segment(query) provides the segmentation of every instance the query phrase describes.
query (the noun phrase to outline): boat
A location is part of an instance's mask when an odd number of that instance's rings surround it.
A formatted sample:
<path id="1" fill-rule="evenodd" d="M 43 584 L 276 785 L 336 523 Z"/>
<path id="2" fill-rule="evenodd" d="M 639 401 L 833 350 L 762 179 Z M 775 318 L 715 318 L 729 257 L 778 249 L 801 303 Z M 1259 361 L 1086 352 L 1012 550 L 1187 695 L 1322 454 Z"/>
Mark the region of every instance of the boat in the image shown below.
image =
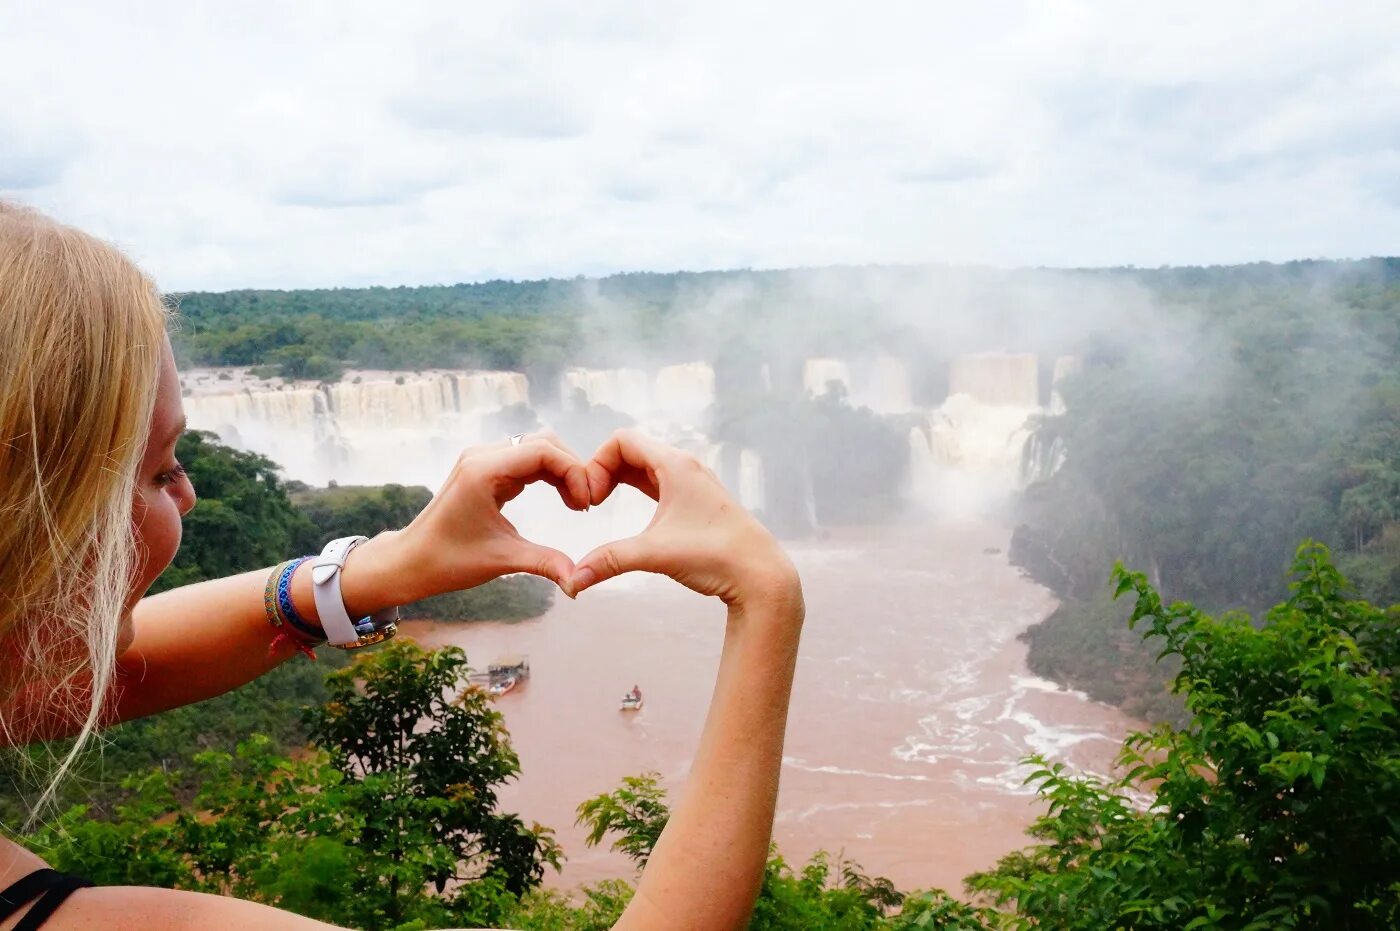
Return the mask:
<path id="1" fill-rule="evenodd" d="M 640 710 L 643 706 L 643 699 L 639 688 L 634 685 L 634 688 L 623 695 L 621 700 L 620 711 L 635 711 Z"/>
<path id="2" fill-rule="evenodd" d="M 487 694 L 494 698 L 502 696 L 514 689 L 521 681 L 529 676 L 530 672 L 528 657 L 517 654 L 508 654 L 497 658 L 488 667 L 488 677 Z"/>

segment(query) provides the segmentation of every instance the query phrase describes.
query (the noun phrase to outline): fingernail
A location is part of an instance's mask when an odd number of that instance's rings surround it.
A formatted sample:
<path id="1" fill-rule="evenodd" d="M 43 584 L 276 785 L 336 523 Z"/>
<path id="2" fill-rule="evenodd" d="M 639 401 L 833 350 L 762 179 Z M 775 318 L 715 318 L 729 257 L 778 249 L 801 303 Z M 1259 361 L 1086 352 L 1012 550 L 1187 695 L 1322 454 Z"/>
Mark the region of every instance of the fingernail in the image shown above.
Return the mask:
<path id="1" fill-rule="evenodd" d="M 594 584 L 598 581 L 597 575 L 592 569 L 584 568 L 575 573 L 572 580 L 575 597 L 578 593 Z"/>

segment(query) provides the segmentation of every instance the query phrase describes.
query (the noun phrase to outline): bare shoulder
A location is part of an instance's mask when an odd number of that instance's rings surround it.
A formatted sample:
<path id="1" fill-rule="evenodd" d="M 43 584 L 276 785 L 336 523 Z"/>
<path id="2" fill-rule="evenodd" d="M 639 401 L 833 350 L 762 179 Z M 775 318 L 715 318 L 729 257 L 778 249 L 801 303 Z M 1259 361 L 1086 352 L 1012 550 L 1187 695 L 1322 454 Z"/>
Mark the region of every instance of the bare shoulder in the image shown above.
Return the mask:
<path id="1" fill-rule="evenodd" d="M 77 890 L 45 923 L 42 931 L 76 931 L 100 927 L 112 931 L 149 931 L 153 929 L 216 931 L 328 931 L 332 926 L 264 905 L 216 895 L 143 887 L 100 887 Z"/>
<path id="2" fill-rule="evenodd" d="M 0 836 L 0 891 L 36 870 L 44 868 L 48 865 L 39 857 L 23 847 Z M 0 923 L 0 929 L 6 926 Z"/>

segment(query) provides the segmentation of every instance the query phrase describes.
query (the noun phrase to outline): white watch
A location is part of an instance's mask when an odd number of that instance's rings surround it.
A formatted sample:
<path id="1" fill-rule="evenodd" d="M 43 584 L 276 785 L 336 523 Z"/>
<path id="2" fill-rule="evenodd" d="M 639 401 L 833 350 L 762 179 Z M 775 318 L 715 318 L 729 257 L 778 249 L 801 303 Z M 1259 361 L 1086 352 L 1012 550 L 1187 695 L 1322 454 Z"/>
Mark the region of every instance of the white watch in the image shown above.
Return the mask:
<path id="1" fill-rule="evenodd" d="M 346 610 L 341 590 L 341 571 L 349 554 L 354 548 L 368 539 L 364 536 L 351 536 L 330 541 L 312 565 L 313 594 L 321 627 L 325 631 L 329 645 L 345 649 L 357 649 L 389 639 L 397 633 L 398 607 L 392 607 L 357 620 L 351 620 Z"/>

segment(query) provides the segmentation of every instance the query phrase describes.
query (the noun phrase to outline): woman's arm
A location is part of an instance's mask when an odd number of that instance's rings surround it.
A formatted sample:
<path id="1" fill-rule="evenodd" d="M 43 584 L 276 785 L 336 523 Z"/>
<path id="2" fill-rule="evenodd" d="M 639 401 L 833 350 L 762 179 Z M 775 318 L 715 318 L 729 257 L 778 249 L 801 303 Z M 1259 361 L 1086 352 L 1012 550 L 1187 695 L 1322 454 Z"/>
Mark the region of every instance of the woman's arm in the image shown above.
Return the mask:
<path id="1" fill-rule="evenodd" d="M 635 897 L 617 927 L 621 929 L 724 929 L 745 927 L 759 890 L 771 837 L 787 715 L 802 616 L 801 596 L 790 595 L 747 608 L 731 607 L 717 682 L 699 746 L 683 793 L 643 873 Z"/>
<path id="2" fill-rule="evenodd" d="M 548 481 L 558 487 L 566 505 L 579 510 L 589 505 L 583 464 L 551 435 L 541 434 L 515 446 L 503 444 L 472 449 L 462 455 L 441 491 L 405 530 L 382 533 L 353 550 L 343 571 L 343 593 L 348 613 L 355 617 L 448 591 L 474 587 L 508 572 L 531 572 L 563 583 L 574 566 L 564 553 L 522 539 L 499 510 L 533 481 Z M 233 577 L 194 584 L 142 600 L 134 614 L 135 640 L 120 660 L 113 720 L 127 720 L 212 697 L 240 686 L 296 654 L 298 648 L 284 637 L 270 648 L 277 632 L 267 622 L 262 595 L 271 568 Z M 317 623 L 309 564 L 304 564 L 292 579 L 291 596 L 299 614 Z"/>
<path id="3" fill-rule="evenodd" d="M 601 449 L 589 466 L 592 501 L 601 502 L 618 482 L 632 484 L 658 500 L 657 516 L 642 535 L 598 548 L 580 561 L 573 580 L 576 591 L 624 571 L 639 570 L 668 574 L 700 593 L 721 597 L 730 609 L 716 684 L 701 739 L 684 792 L 654 850 L 618 929 L 735 929 L 745 927 L 762 881 L 776 802 L 787 713 L 804 611 L 800 584 L 795 569 L 772 536 L 729 497 L 716 477 L 692 458 L 630 431 L 623 431 Z"/>
<path id="4" fill-rule="evenodd" d="M 580 510 L 588 507 L 589 493 L 584 465 L 552 435 L 539 434 L 516 446 L 505 443 L 471 449 L 461 455 L 442 489 L 406 529 L 380 534 L 352 551 L 344 570 L 342 592 L 351 615 L 360 616 L 444 592 L 474 587 L 506 573 L 530 572 L 564 583 L 574 566 L 564 553 L 522 539 L 499 509 L 532 482 L 545 480 L 558 488 L 566 506 Z M 277 632 L 267 622 L 262 596 L 271 568 L 190 585 L 141 600 L 133 612 L 134 638 L 118 661 L 107 725 L 211 698 L 238 687 L 297 654 L 296 645 L 284 638 L 273 645 Z M 74 733 L 80 725 L 67 710 L 49 707 L 50 690 L 39 683 L 12 699 L 13 718 L 28 725 L 14 736 L 27 740 L 50 739 Z M 317 618 L 308 565 L 294 577 L 291 593 L 297 611 L 314 622 Z"/>

